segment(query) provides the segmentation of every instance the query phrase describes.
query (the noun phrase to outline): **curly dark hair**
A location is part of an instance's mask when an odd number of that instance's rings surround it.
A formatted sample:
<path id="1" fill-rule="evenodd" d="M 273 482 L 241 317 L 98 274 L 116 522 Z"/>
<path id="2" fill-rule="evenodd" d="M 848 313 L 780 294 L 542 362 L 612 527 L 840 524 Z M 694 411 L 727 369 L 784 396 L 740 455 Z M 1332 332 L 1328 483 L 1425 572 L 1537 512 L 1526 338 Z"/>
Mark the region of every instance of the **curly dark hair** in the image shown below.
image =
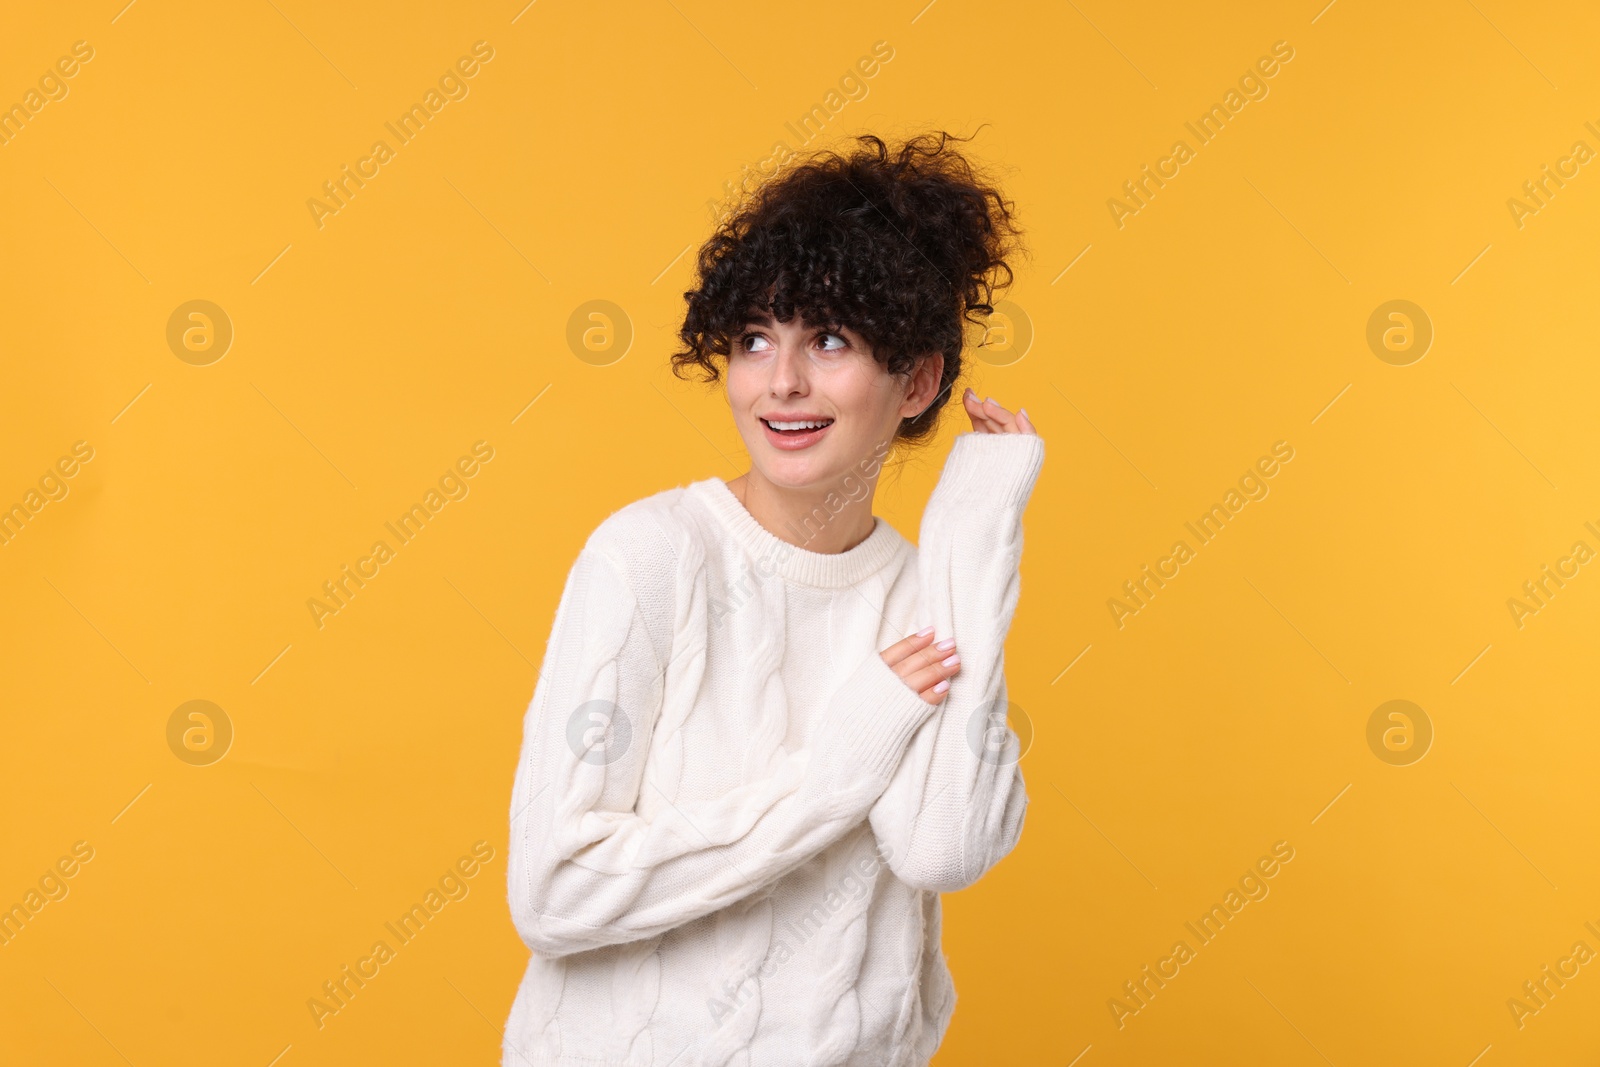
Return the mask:
<path id="1" fill-rule="evenodd" d="M 732 343 L 749 322 L 752 309 L 766 309 L 786 324 L 797 312 L 806 323 L 852 328 L 872 346 L 873 357 L 893 375 L 907 376 L 933 352 L 945 356 L 938 395 L 921 414 L 902 420 L 896 439 L 916 444 L 934 434 L 939 414 L 961 372 L 966 322 L 983 328 L 997 290 L 1010 285 L 1014 276 L 1005 258 L 1022 249 L 1014 204 L 948 142 L 970 140 L 942 132 L 912 136 L 893 153 L 879 136 L 862 135 L 848 156 L 822 149 L 762 184 L 725 219 L 698 252 L 697 288 L 683 293 L 688 307 L 679 334 L 684 349 L 672 355 L 673 374 L 683 379 L 689 367 L 699 367 L 707 384 L 720 378 L 715 356 L 728 357 Z"/>

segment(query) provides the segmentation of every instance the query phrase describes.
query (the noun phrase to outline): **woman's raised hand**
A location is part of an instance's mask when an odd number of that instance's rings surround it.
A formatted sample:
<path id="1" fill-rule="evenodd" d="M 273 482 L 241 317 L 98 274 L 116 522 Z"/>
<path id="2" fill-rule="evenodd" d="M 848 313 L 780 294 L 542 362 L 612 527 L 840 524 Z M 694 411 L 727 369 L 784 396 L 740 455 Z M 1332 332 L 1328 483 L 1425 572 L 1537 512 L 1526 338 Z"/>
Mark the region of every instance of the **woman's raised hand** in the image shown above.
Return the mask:
<path id="1" fill-rule="evenodd" d="M 1014 415 L 991 398 L 981 399 L 969 386 L 963 394 L 963 404 L 972 423 L 974 432 L 991 434 L 1006 433 L 1036 434 L 1035 429 L 1023 409 Z"/>
<path id="2" fill-rule="evenodd" d="M 890 646 L 880 653 L 881 657 L 908 686 L 928 703 L 936 705 L 942 702 L 949 687 L 949 679 L 958 672 L 960 662 L 953 637 L 934 643 L 934 627 L 930 626 Z"/>

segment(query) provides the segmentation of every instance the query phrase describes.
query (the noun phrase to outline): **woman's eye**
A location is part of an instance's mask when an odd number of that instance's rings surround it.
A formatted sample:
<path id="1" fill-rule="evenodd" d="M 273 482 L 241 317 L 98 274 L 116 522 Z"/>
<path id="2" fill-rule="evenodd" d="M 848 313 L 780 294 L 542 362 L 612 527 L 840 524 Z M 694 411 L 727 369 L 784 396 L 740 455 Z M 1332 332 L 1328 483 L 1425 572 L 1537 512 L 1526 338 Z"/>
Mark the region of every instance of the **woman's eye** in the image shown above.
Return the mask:
<path id="1" fill-rule="evenodd" d="M 739 347 L 744 351 L 749 352 L 757 351 L 761 350 L 759 346 L 767 344 L 767 339 L 759 334 L 746 334 L 741 338 Z"/>
<path id="2" fill-rule="evenodd" d="M 826 350 L 835 350 L 849 346 L 848 341 L 838 334 L 824 334 L 820 336 L 825 340 L 830 339 L 839 343 L 835 346 L 826 346 Z"/>

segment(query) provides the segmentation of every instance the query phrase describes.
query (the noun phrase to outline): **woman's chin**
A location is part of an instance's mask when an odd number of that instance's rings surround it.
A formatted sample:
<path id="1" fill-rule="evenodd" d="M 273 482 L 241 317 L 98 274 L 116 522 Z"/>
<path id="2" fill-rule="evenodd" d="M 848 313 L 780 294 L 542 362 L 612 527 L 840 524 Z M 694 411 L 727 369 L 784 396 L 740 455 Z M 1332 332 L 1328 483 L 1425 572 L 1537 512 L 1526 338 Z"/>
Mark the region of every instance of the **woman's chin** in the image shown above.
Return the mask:
<path id="1" fill-rule="evenodd" d="M 835 465 L 825 462 L 821 456 L 777 455 L 752 461 L 768 483 L 779 489 L 798 492 L 815 491 L 838 481 Z"/>

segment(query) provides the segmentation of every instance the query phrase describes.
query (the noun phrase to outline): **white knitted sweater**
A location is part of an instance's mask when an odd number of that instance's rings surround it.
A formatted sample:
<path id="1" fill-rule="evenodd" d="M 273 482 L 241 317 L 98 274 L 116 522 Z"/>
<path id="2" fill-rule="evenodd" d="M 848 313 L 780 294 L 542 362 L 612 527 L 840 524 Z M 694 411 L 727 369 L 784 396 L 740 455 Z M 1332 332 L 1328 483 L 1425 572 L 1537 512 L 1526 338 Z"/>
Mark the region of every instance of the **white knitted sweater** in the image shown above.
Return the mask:
<path id="1" fill-rule="evenodd" d="M 868 538 L 842 554 L 793 547 L 761 526 L 718 477 L 657 493 L 611 514 L 586 541 L 565 585 L 525 725 L 511 806 L 507 886 L 514 925 L 532 954 L 504 1031 L 503 1067 L 924 1067 L 941 1041 L 954 1008 L 955 992 L 940 946 L 940 894 L 972 884 L 1016 845 L 1027 805 L 1016 736 L 1004 723 L 1003 645 L 1019 594 L 1022 514 L 1043 460 L 1043 440 L 1031 434 L 960 434 L 925 510 L 917 548 L 879 517 Z M 956 639 L 962 665 L 941 705 L 928 705 L 882 661 L 880 650 L 928 624 Z"/>

